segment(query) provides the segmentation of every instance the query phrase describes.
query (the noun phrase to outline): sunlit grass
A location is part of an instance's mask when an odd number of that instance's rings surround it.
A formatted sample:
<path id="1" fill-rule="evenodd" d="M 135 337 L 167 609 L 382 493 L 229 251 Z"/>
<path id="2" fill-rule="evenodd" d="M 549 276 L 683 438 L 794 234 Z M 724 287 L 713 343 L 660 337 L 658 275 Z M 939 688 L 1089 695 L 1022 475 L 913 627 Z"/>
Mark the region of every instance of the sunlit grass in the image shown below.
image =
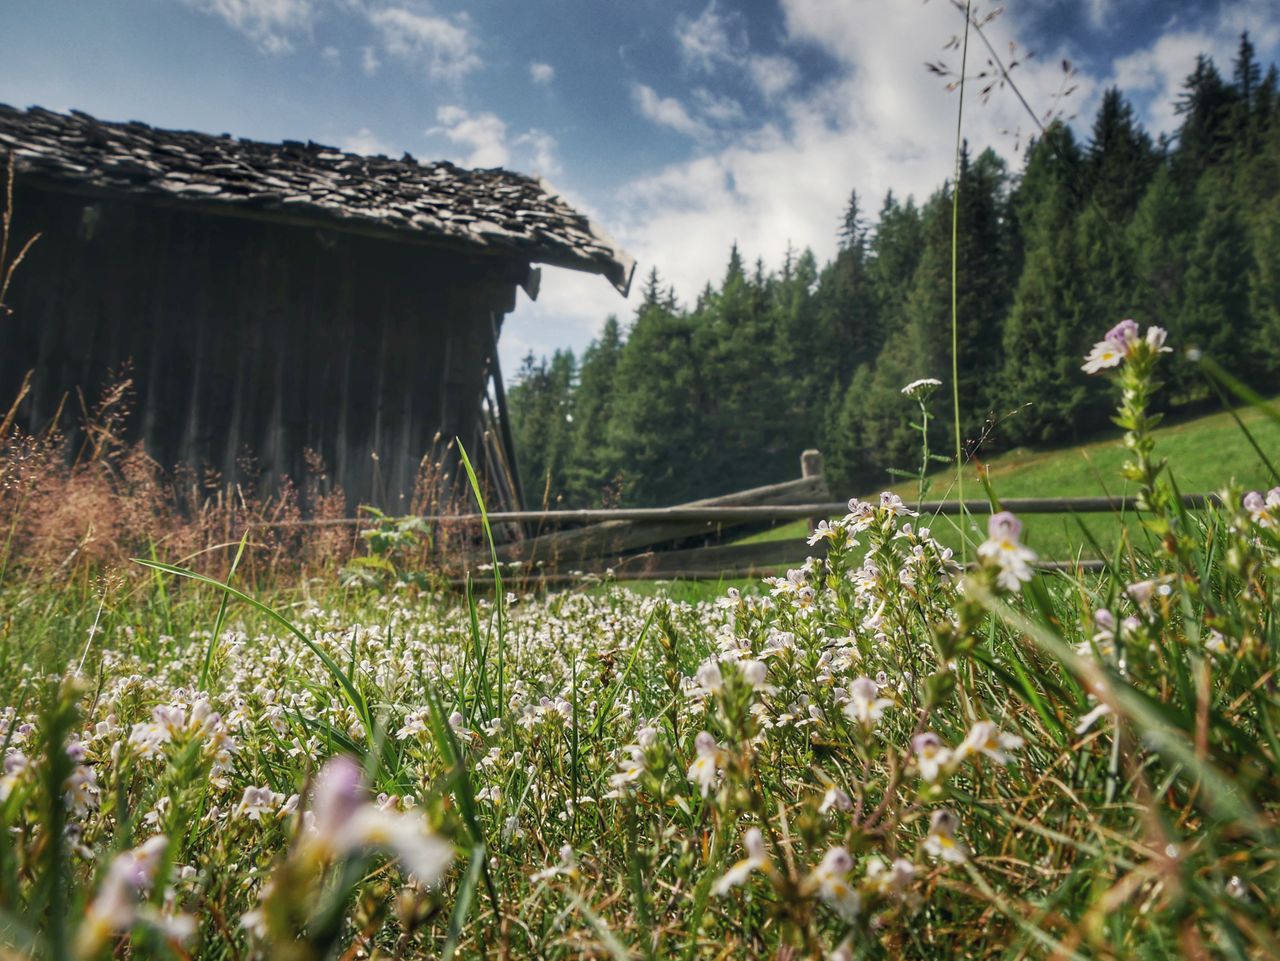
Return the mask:
<path id="1" fill-rule="evenodd" d="M 1087 497 L 1104 493 L 1120 497 L 1130 492 L 1119 477 L 1126 454 L 1117 435 L 1082 444 L 1040 451 L 1021 448 L 1006 452 L 983 462 L 996 493 L 1003 498 Z M 1154 431 L 1162 453 L 1171 460 L 1173 477 L 1185 493 L 1211 493 L 1232 480 L 1249 489 L 1266 489 L 1276 484 L 1229 412 L 1220 412 L 1169 423 Z M 1065 559 L 1097 556 L 1081 531 L 1081 525 L 1103 546 L 1115 545 L 1124 527 L 1131 537 L 1143 537 L 1136 522 L 1125 523 L 1113 514 L 1031 515 L 1024 518 L 1027 539 L 1044 557 Z M 1262 449 L 1280 458 L 1280 425 L 1251 407 L 1237 413 Z M 803 539 L 808 533 L 805 521 L 795 521 L 741 538 L 738 543 Z M 928 500 L 955 500 L 955 472 L 946 468 L 932 475 Z M 955 549 L 961 540 L 953 518 L 940 517 L 928 522 L 937 537 Z M 982 489 L 975 466 L 966 469 L 966 497 L 981 497 Z M 889 488 L 910 502 L 917 496 L 915 482 L 904 482 Z M 970 537 L 980 537 L 983 533 L 975 527 Z M 1280 396 L 1270 402 L 1280 404 Z"/>

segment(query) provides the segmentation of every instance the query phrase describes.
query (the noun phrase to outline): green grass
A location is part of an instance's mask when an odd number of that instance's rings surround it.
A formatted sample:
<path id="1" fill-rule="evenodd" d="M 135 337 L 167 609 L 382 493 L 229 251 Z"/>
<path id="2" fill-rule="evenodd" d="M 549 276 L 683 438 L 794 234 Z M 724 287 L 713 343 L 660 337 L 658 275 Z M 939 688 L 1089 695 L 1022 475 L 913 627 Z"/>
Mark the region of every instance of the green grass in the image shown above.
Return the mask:
<path id="1" fill-rule="evenodd" d="M 723 577 L 715 581 L 690 580 L 674 577 L 666 580 L 623 580 L 613 584 L 596 584 L 585 590 L 593 596 L 605 596 L 620 587 L 640 597 L 658 596 L 677 602 L 697 603 L 723 597 L 730 588 L 735 588 L 744 593 L 758 593 L 761 585 L 759 578 L 737 578 Z"/>
<path id="2" fill-rule="evenodd" d="M 1114 496 L 1128 493 L 1119 473 L 1126 456 L 1118 433 L 1086 444 L 1049 450 L 1014 449 L 984 463 L 998 497 L 1007 498 L 1096 496 L 1103 492 Z M 1232 480 L 1249 489 L 1265 489 L 1280 482 L 1271 476 L 1228 411 L 1172 422 L 1156 431 L 1158 454 L 1171 460 L 1175 480 L 1186 494 L 1216 491 Z M 1139 527 L 1113 515 L 1094 514 L 1088 515 L 1042 515 L 1024 518 L 1027 541 L 1046 558 L 1066 558 L 1082 548 L 1081 522 L 1103 545 L 1114 544 L 1123 524 L 1136 535 Z M 1280 425 L 1250 407 L 1237 414 L 1268 456 L 1280 455 Z M 739 544 L 806 537 L 806 521 L 794 521 L 742 538 Z M 933 474 L 928 500 L 955 500 L 955 472 L 949 469 Z M 929 522 L 938 538 L 952 547 L 960 546 L 954 518 L 941 517 Z M 965 491 L 970 499 L 983 496 L 975 467 L 966 468 Z M 916 485 L 911 482 L 888 486 L 911 503 L 916 497 Z M 1083 556 L 1094 556 L 1086 548 Z"/>
<path id="3" fill-rule="evenodd" d="M 764 597 L 710 600 L 741 581 L 645 583 L 645 597 L 610 584 L 508 602 L 504 586 L 464 599 L 404 582 L 346 583 L 333 576 L 243 591 L 153 560 L 108 580 L 89 567 L 0 586 L 0 957 L 326 961 L 339 957 L 700 959 L 840 956 L 927 961 L 1053 956 L 1086 958 L 1273 957 L 1280 901 L 1280 701 L 1266 680 L 1280 671 L 1278 506 L 1232 498 L 1191 525 L 1166 508 L 1171 491 L 1151 473 L 1149 523 L 1178 533 L 1095 574 L 1032 574 L 1013 541 L 961 573 L 939 543 L 879 506 L 833 535 L 829 554 Z M 1060 493 L 1101 493 L 1120 458 L 1112 444 L 1079 454 L 1007 456 L 994 469 L 1007 496 L 1038 494 L 1056 477 Z M 1253 467 L 1223 418 L 1170 427 L 1163 451 L 1185 461 L 1184 486 L 1210 488 Z M 868 549 L 874 568 L 850 578 Z"/>

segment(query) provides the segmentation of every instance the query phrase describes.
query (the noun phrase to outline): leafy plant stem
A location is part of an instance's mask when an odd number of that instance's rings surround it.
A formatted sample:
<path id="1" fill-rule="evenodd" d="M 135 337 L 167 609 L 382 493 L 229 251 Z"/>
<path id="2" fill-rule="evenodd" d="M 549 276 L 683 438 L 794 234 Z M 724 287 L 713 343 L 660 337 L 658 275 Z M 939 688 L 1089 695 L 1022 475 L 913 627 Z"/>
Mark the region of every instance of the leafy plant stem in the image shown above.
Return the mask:
<path id="1" fill-rule="evenodd" d="M 955 143 L 955 178 L 952 194 L 951 279 L 951 376 L 957 493 L 960 504 L 964 505 L 963 466 L 963 452 L 959 384 L 958 341 L 958 253 L 960 183 L 963 141 L 963 113 L 971 5 L 971 0 L 966 0 L 964 9 L 965 27 L 963 35 Z M 961 537 L 961 561 L 967 561 L 967 538 Z M 959 524 L 963 530 L 965 526 L 965 513 L 962 505 Z"/>

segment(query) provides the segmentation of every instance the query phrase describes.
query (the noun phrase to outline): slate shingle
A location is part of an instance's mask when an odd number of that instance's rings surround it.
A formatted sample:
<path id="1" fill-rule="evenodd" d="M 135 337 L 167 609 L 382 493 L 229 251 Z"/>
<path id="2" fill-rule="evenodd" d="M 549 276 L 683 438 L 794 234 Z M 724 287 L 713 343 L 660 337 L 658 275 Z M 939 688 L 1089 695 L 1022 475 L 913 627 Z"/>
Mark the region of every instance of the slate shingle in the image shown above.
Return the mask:
<path id="1" fill-rule="evenodd" d="M 511 253 L 523 259 L 600 273 L 625 293 L 635 264 L 604 232 L 558 197 L 544 181 L 501 169 L 467 170 L 446 162 L 420 163 L 407 154 L 399 160 L 350 154 L 325 145 L 289 141 L 278 144 L 186 131 L 161 130 L 138 122 L 104 122 L 78 111 L 62 114 L 36 107 L 24 111 L 0 104 L 0 151 L 13 149 L 19 173 L 59 188 L 197 204 L 204 209 L 252 210 L 256 216 L 273 211 L 336 228 L 356 226 L 455 243 L 461 248 Z"/>

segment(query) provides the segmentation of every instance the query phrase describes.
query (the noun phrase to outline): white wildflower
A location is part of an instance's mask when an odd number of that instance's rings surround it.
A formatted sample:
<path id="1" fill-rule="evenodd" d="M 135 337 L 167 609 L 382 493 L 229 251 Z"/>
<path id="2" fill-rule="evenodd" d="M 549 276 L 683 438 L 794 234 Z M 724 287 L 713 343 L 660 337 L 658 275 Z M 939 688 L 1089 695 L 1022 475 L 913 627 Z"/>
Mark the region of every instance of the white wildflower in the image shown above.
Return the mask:
<path id="1" fill-rule="evenodd" d="M 859 677 L 850 685 L 850 699 L 844 707 L 845 714 L 864 728 L 869 730 L 874 728 L 883 715 L 885 709 L 894 703 L 891 699 L 879 697 L 879 685 L 869 678 Z"/>
<path id="2" fill-rule="evenodd" d="M 757 828 L 751 828 L 744 834 L 743 845 L 748 857 L 737 862 L 727 870 L 725 874 L 712 885 L 712 894 L 722 895 L 732 888 L 745 882 L 751 873 L 758 870 L 771 875 L 773 870 L 766 851 L 762 833 Z"/>
<path id="3" fill-rule="evenodd" d="M 283 794 L 275 792 L 269 787 L 246 786 L 241 799 L 233 811 L 233 817 L 260 821 L 264 815 L 276 813 L 286 800 Z"/>
<path id="4" fill-rule="evenodd" d="M 848 851 L 841 847 L 836 847 L 827 851 L 819 865 L 815 868 L 810 877 L 810 882 L 821 899 L 835 910 L 848 923 L 855 921 L 861 909 L 861 897 L 848 879 L 853 867 L 853 861 Z"/>
<path id="5" fill-rule="evenodd" d="M 704 798 L 717 781 L 719 771 L 725 760 L 725 753 L 710 733 L 702 730 L 695 739 L 696 756 L 687 773 L 688 780 L 697 785 Z"/>
<path id="6" fill-rule="evenodd" d="M 579 869 L 573 849 L 568 843 L 559 848 L 559 863 L 532 875 L 531 880 L 535 883 L 559 876 L 563 876 L 573 880 L 579 877 Z"/>
<path id="7" fill-rule="evenodd" d="M 1074 729 L 1076 734 L 1081 735 L 1087 732 L 1098 719 L 1111 713 L 1110 706 L 1100 703 L 1082 717 Z"/>
<path id="8" fill-rule="evenodd" d="M 707 694 L 718 694 L 723 688 L 723 675 L 718 661 L 713 658 L 703 662 L 699 667 L 695 676 L 700 689 Z"/>
<path id="9" fill-rule="evenodd" d="M 960 863 L 968 860 L 968 850 L 962 841 L 955 838 L 954 833 L 958 822 L 954 813 L 944 809 L 934 811 L 931 817 L 929 830 L 924 843 L 925 851 L 932 856 L 951 863 Z"/>
<path id="10" fill-rule="evenodd" d="M 916 754 L 916 762 L 922 779 L 928 783 L 932 783 L 938 780 L 940 773 L 953 761 L 953 752 L 945 746 L 937 734 L 927 731 L 912 737 L 912 745 Z"/>
<path id="11" fill-rule="evenodd" d="M 1243 502 L 1243 506 L 1249 513 L 1253 523 L 1264 528 L 1274 528 L 1280 525 L 1280 486 L 1268 490 L 1265 496 L 1257 491 L 1252 491 L 1245 495 Z"/>
<path id="12" fill-rule="evenodd" d="M 927 398 L 933 391 L 942 386 L 942 382 L 935 378 L 922 378 L 909 383 L 900 390 L 903 395 L 913 398 Z"/>
<path id="13" fill-rule="evenodd" d="M 851 810 L 853 805 L 850 796 L 843 790 L 836 786 L 832 785 L 827 790 L 819 807 L 819 813 L 825 814 L 834 809 L 847 812 Z"/>
<path id="14" fill-rule="evenodd" d="M 404 813 L 383 810 L 372 804 L 364 804 L 357 809 L 339 830 L 334 842 L 335 849 L 343 856 L 360 850 L 375 849 L 387 851 L 396 857 L 405 871 L 414 876 L 420 884 L 431 886 L 439 882 L 454 855 L 452 845 L 430 832 L 423 817 L 415 812 Z"/>
<path id="15" fill-rule="evenodd" d="M 880 510 L 886 517 L 893 518 L 900 516 L 918 516 L 918 512 L 907 507 L 901 497 L 893 492 L 881 492 L 880 499 Z"/>
<path id="16" fill-rule="evenodd" d="M 114 859 L 101 886 L 88 907 L 77 934 L 77 946 L 82 957 L 96 955 L 112 935 L 128 931 L 138 919 L 138 902 L 141 895 L 152 889 L 156 880 L 156 876 L 169 840 L 163 835 L 156 835 L 142 844 L 119 855 Z"/>
<path id="17" fill-rule="evenodd" d="M 910 861 L 902 858 L 895 859 L 891 864 L 887 864 L 882 858 L 873 856 L 867 863 L 864 884 L 866 890 L 879 896 L 900 896 L 914 879 L 916 868 Z"/>
<path id="18" fill-rule="evenodd" d="M 988 523 L 988 539 L 978 547 L 978 555 L 991 561 L 1001 570 L 996 582 L 1007 591 L 1019 591 L 1022 582 L 1029 582 L 1034 576 L 1033 564 L 1037 561 L 1037 553 L 1020 543 L 1021 522 L 1011 512 L 1003 511 L 991 516 Z"/>
<path id="19" fill-rule="evenodd" d="M 816 527 L 807 539 L 807 545 L 813 546 L 824 540 L 834 542 L 844 530 L 839 524 L 834 524 L 825 519 L 819 521 Z"/>
<path id="20" fill-rule="evenodd" d="M 1025 741 L 1019 736 L 1000 731 L 996 724 L 989 720 L 983 720 L 976 723 L 955 751 L 957 762 L 979 754 L 984 755 L 1002 765 L 1008 764 L 1011 759 L 1007 752 L 1021 748 Z"/>

